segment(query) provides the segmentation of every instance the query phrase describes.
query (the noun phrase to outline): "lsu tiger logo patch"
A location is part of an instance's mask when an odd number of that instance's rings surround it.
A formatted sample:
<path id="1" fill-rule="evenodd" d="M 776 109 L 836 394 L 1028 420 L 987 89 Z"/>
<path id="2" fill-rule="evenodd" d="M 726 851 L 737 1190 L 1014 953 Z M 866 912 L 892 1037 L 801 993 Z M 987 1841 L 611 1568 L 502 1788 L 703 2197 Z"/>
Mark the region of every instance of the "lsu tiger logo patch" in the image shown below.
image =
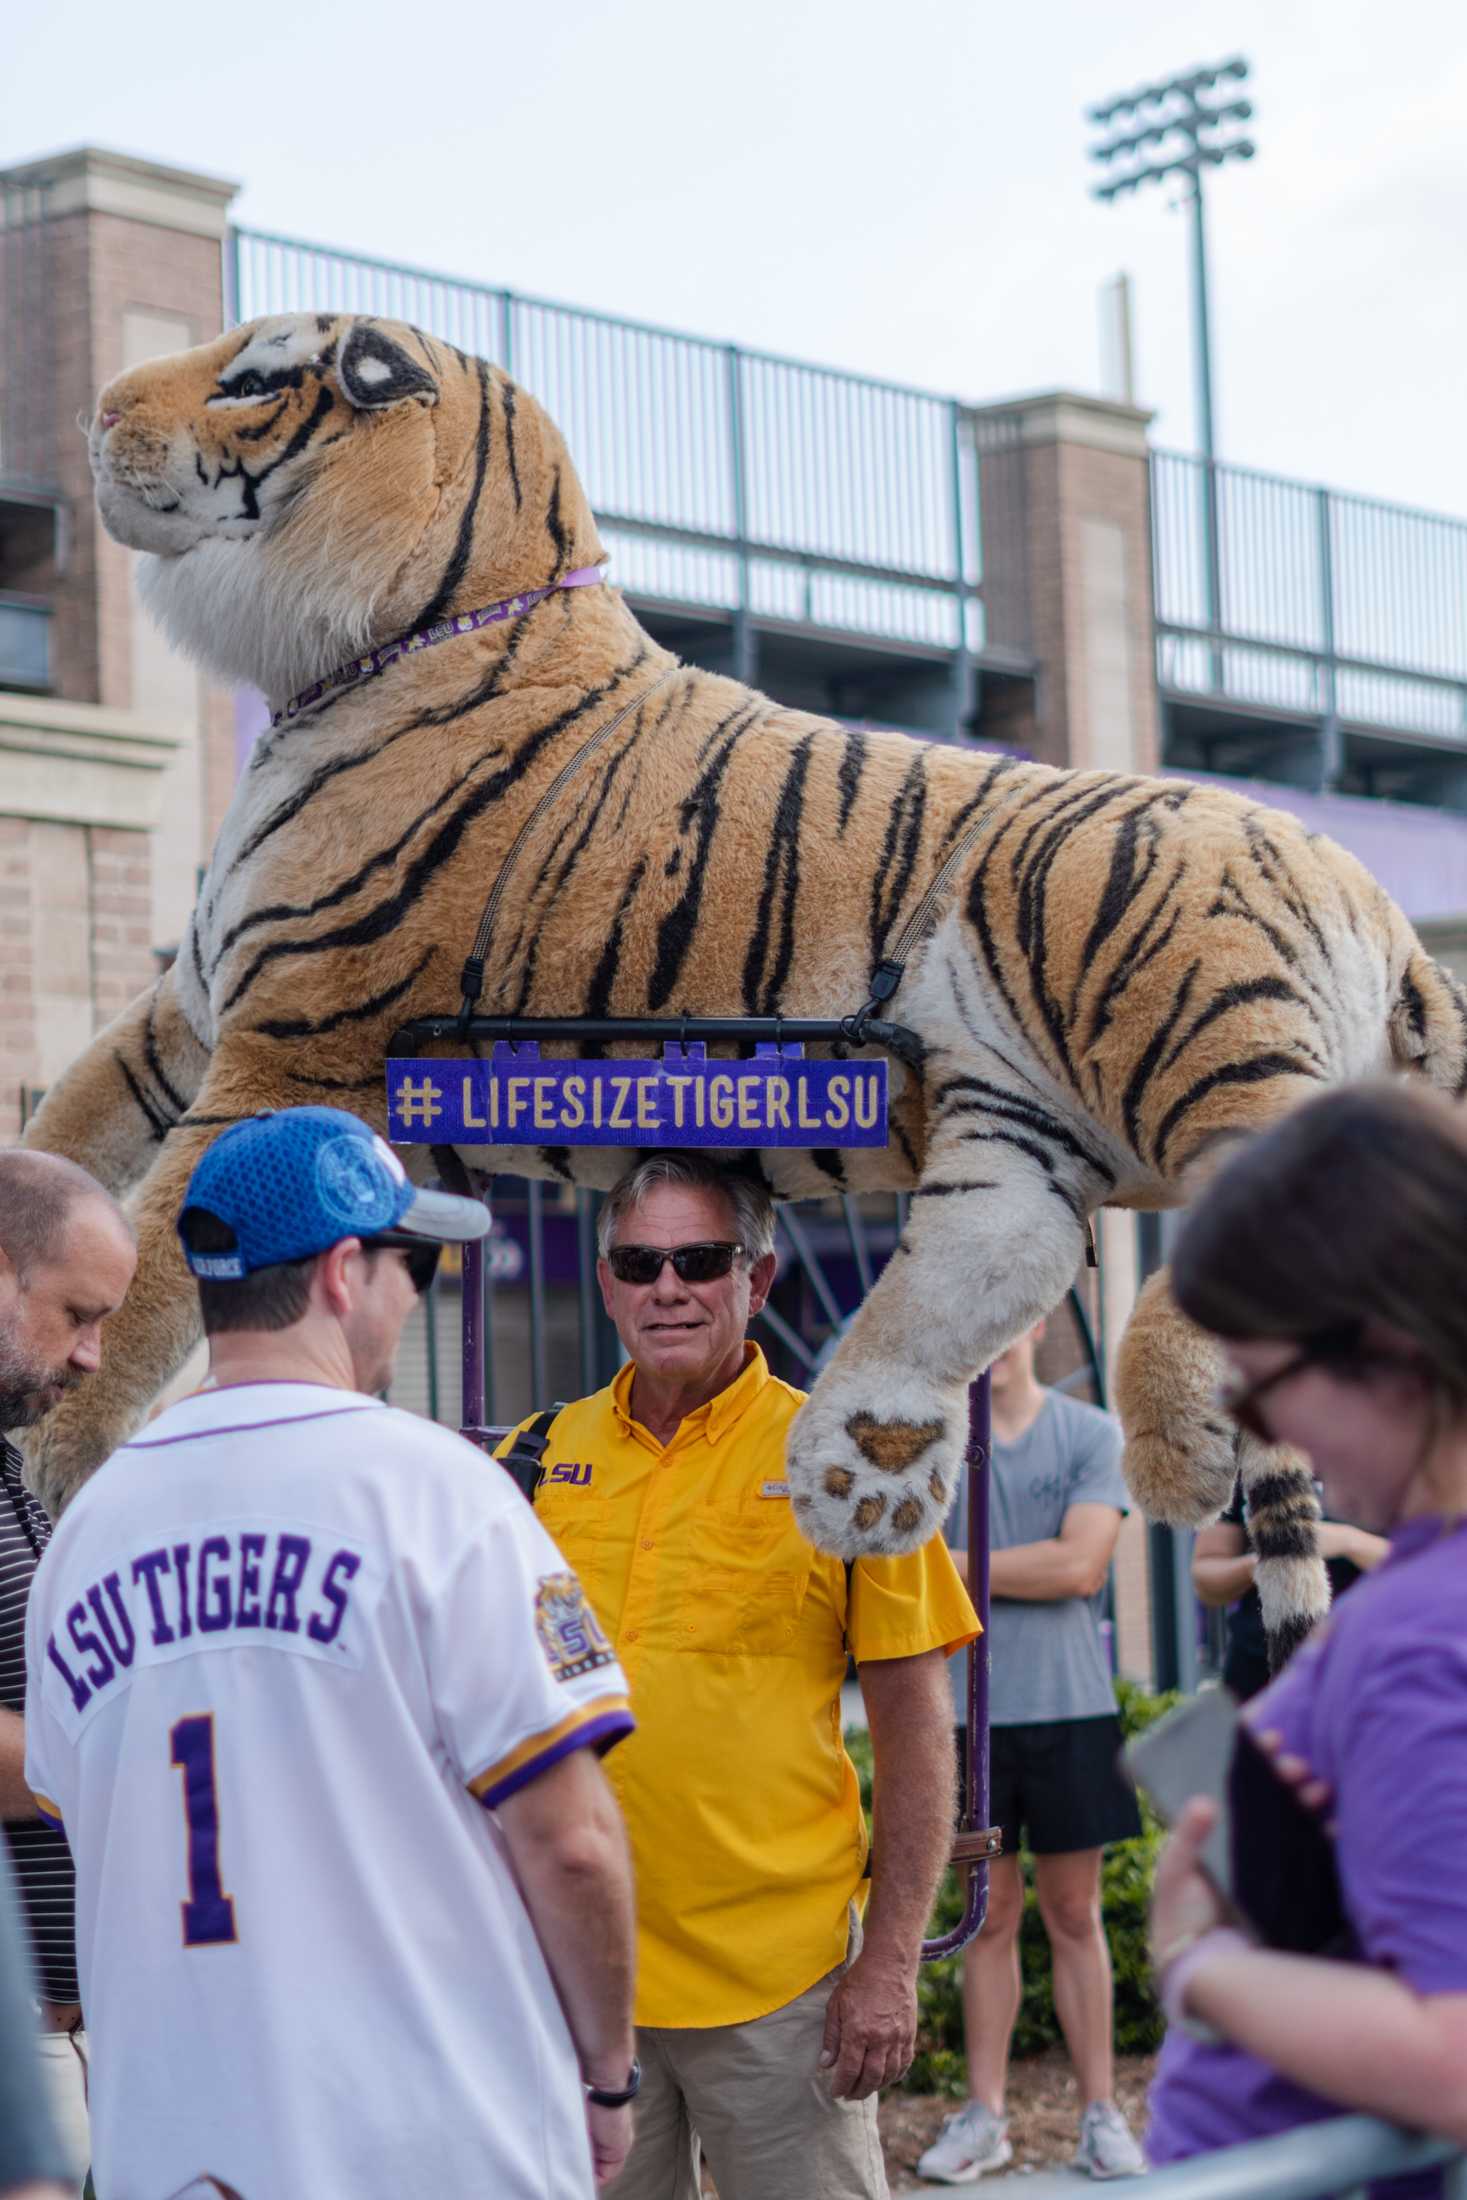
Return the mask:
<path id="1" fill-rule="evenodd" d="M 613 1649 L 590 1606 L 577 1576 L 568 1572 L 542 1578 L 536 1591 L 534 1612 L 536 1631 L 554 1679 L 563 1684 L 613 1662 Z"/>

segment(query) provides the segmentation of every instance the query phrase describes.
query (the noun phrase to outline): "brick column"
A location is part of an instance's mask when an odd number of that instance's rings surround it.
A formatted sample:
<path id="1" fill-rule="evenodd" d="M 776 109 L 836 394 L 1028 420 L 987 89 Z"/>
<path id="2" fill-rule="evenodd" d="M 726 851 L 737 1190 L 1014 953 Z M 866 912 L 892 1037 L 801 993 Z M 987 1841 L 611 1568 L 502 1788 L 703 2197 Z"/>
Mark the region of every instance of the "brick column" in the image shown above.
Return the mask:
<path id="1" fill-rule="evenodd" d="M 1038 674 L 1033 720 L 1006 727 L 1003 737 L 1020 741 L 1041 760 L 1058 765 L 1149 772 L 1159 766 L 1159 722 L 1155 682 L 1146 411 L 1111 401 L 1061 392 L 976 409 L 983 453 L 982 424 L 1008 428 L 1017 438 L 994 436 L 992 453 L 980 456 L 980 495 L 995 525 L 984 533 L 999 624 L 1012 624 L 1020 601 Z M 1010 529 L 1003 514 L 1023 515 Z"/>
<path id="2" fill-rule="evenodd" d="M 25 268 L 42 272 L 48 327 L 32 348 L 13 330 L 4 349 L 5 374 L 25 382 L 30 506 L 37 504 L 37 451 L 60 517 L 56 557 L 19 500 L 9 501 L 0 452 L 0 583 L 49 601 L 53 621 L 49 696 L 0 695 L 0 899 L 7 937 L 0 974 L 0 1139 L 15 1134 L 23 1090 L 46 1085 L 156 973 L 155 948 L 176 944 L 236 773 L 232 701 L 168 649 L 137 603 L 133 555 L 107 538 L 96 517 L 85 438 L 76 423 L 91 416 L 97 392 L 121 371 L 217 335 L 223 310 L 221 251 L 234 184 L 89 147 L 0 173 L 0 203 L 26 215 Z M 9 245 L 19 267 L 19 237 L 12 226 Z"/>

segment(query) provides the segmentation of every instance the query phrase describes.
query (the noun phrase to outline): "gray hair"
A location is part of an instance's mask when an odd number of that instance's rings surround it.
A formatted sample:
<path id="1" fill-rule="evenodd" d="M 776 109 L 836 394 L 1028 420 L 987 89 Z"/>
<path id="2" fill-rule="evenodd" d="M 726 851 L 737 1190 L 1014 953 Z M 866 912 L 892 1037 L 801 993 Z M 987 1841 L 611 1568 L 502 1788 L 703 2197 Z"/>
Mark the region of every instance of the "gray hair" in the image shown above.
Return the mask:
<path id="1" fill-rule="evenodd" d="M 733 1210 L 737 1242 L 752 1263 L 773 1252 L 775 1218 L 773 1197 L 763 1185 L 745 1173 L 725 1166 L 699 1151 L 656 1152 L 638 1162 L 624 1174 L 604 1201 L 597 1218 L 597 1247 L 603 1259 L 611 1248 L 618 1224 L 654 1190 L 662 1186 L 712 1192 L 726 1199 Z"/>
<path id="2" fill-rule="evenodd" d="M 67 1221 L 74 1207 L 86 1198 L 98 1199 L 114 1212 L 131 1235 L 135 1235 L 130 1222 L 106 1188 L 82 1166 L 64 1157 L 36 1149 L 10 1148 L 0 1150 L 0 1247 L 23 1285 L 38 1265 L 44 1265 L 58 1255 Z"/>

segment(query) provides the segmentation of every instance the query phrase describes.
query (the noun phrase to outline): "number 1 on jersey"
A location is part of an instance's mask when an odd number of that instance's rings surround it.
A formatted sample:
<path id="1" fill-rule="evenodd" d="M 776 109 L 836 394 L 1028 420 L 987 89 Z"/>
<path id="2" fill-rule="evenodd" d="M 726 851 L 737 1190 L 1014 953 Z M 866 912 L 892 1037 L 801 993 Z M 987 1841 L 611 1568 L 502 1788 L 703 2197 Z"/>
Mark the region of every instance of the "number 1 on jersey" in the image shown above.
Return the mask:
<path id="1" fill-rule="evenodd" d="M 219 1866 L 219 1809 L 214 1754 L 214 1722 L 212 1713 L 180 1718 L 171 1729 L 171 1762 L 182 1772 L 190 1897 L 181 1904 L 185 1947 L 234 1943 L 237 1939 L 233 1899 L 223 1891 Z"/>

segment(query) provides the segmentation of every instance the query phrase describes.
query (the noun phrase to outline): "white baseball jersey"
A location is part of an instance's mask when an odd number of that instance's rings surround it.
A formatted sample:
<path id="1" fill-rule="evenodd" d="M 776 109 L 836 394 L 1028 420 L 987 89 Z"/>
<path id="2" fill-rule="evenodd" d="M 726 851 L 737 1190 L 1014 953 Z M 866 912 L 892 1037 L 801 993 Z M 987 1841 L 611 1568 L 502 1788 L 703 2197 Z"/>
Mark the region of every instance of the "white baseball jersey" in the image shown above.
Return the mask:
<path id="1" fill-rule="evenodd" d="M 99 1470 L 65 1514 L 35 1576 L 28 1612 L 27 1774 L 40 1804 L 64 1823 L 76 1858 L 78 1963 L 92 2053 L 90 2099 L 96 2187 L 105 2200 L 156 2200 L 211 2176 L 246 2200 L 587 2199 L 594 2187 L 575 2050 L 491 1811 L 573 1748 L 608 1745 L 631 1730 L 624 1679 L 573 1575 L 505 1472 L 454 1435 L 353 1392 L 278 1382 L 212 1390 L 177 1403 Z"/>

